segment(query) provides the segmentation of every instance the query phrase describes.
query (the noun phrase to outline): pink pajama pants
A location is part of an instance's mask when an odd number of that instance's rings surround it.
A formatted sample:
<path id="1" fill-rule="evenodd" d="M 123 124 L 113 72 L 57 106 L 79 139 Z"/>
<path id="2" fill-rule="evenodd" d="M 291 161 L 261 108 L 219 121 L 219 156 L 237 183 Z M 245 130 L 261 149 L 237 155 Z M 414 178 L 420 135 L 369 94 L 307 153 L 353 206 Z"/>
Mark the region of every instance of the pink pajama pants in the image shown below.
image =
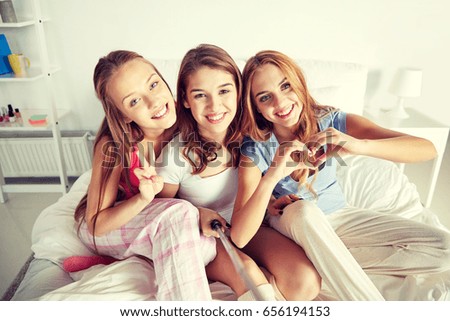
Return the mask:
<path id="1" fill-rule="evenodd" d="M 153 261 L 158 289 L 156 296 L 156 300 L 211 300 L 210 290 L 204 267 L 216 257 L 216 242 L 214 238 L 207 238 L 200 234 L 198 210 L 188 202 L 177 199 L 155 199 L 140 213 L 121 228 L 95 238 L 95 242 L 99 254 L 106 255 L 119 259 L 125 259 L 132 256 L 142 256 Z M 87 225 L 83 223 L 80 232 L 80 238 L 89 248 L 94 249 L 93 236 L 88 232 Z"/>

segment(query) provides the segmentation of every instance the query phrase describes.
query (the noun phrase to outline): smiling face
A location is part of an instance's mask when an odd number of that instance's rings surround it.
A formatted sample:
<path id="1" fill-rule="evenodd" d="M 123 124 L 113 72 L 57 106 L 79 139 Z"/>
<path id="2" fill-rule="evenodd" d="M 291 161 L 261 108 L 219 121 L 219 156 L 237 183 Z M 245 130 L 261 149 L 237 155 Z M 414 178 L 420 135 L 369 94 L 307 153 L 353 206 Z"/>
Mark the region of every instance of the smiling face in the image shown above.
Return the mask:
<path id="1" fill-rule="evenodd" d="M 303 109 L 303 105 L 293 89 L 291 84 L 287 78 L 279 68 L 273 64 L 267 63 L 258 68 L 255 72 L 251 86 L 251 95 L 258 111 L 265 119 L 273 124 L 275 130 L 286 129 L 294 129 L 298 122 Z"/>
<path id="2" fill-rule="evenodd" d="M 205 137 L 216 141 L 222 143 L 226 135 L 229 126 L 235 117 L 237 109 L 237 91 L 233 76 L 229 73 L 219 69 L 214 69 L 207 67 L 202 67 L 188 77 L 184 107 L 190 109 L 195 120 L 198 126 L 199 132 Z"/>
<path id="3" fill-rule="evenodd" d="M 149 136 L 158 135 L 166 129 L 171 127 L 176 122 L 176 117 L 174 100 L 167 85 L 150 64 L 141 59 L 134 59 L 122 65 L 112 77 L 108 85 L 108 89 L 111 99 L 124 116 L 127 122 L 135 122 L 143 130 L 144 134 Z"/>

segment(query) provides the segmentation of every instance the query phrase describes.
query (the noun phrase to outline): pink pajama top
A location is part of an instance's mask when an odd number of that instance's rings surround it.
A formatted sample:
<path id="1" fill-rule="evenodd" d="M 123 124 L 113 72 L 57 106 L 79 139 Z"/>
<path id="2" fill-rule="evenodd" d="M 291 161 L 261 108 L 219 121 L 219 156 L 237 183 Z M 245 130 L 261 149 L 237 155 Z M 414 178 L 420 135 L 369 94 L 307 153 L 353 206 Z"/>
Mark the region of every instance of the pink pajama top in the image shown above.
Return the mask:
<path id="1" fill-rule="evenodd" d="M 131 188 L 131 190 L 127 184 L 124 176 L 122 173 L 119 183 L 119 187 L 120 187 L 124 190 L 126 199 L 128 199 L 135 195 L 139 193 L 139 180 L 135 174 L 134 171 L 136 168 L 140 168 L 141 166 L 138 153 L 138 149 L 137 146 L 133 146 L 133 149 L 130 156 L 131 156 L 130 163 L 129 172 L 129 176 Z"/>

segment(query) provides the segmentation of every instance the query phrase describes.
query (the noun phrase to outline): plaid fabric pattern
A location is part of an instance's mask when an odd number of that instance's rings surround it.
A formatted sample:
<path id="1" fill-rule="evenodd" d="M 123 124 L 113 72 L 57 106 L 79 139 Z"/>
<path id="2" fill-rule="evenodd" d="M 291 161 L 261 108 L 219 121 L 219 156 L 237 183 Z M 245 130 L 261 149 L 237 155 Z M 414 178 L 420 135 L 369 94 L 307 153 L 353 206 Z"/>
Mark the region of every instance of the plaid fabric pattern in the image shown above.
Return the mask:
<path id="1" fill-rule="evenodd" d="M 122 227 L 105 235 L 94 238 L 99 254 L 106 255 L 119 259 L 125 259 L 132 256 L 143 256 L 153 261 L 158 289 L 156 296 L 156 300 L 211 300 L 210 290 L 204 267 L 216 257 L 216 238 L 207 238 L 200 234 L 198 210 L 188 202 L 177 199 L 155 199 L 140 213 Z M 80 231 L 80 238 L 89 248 L 94 249 L 93 236 L 88 232 L 87 225 L 83 224 Z"/>

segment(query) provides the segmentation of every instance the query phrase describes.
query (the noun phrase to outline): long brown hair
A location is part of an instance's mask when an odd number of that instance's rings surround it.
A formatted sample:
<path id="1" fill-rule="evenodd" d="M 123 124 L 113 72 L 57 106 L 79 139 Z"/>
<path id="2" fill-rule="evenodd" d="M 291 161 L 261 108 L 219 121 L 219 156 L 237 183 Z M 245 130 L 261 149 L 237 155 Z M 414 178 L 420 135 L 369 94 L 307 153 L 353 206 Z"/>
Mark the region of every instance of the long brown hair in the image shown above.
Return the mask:
<path id="1" fill-rule="evenodd" d="M 273 130 L 273 124 L 262 116 L 257 110 L 256 103 L 253 98 L 251 90 L 252 82 L 256 71 L 262 66 L 266 64 L 271 64 L 279 68 L 285 76 L 290 84 L 292 89 L 302 103 L 303 107 L 298 123 L 293 134 L 302 142 L 307 142 L 312 135 L 318 132 L 316 113 L 318 109 L 323 109 L 315 101 L 308 91 L 306 80 L 301 69 L 291 58 L 280 52 L 271 50 L 267 50 L 259 52 L 247 61 L 243 71 L 243 82 L 244 86 L 243 99 L 243 105 L 244 111 L 241 126 L 242 134 L 248 136 L 256 141 L 263 141 L 268 139 Z M 309 173 L 308 169 L 296 170 L 291 177 L 298 181 L 300 185 L 305 184 Z M 293 155 L 294 160 L 299 161 L 302 156 L 298 154 Z M 308 183 L 307 186 L 314 194 Z"/>
<path id="2" fill-rule="evenodd" d="M 227 52 L 221 48 L 214 45 L 206 44 L 202 44 L 188 51 L 182 60 L 178 77 L 177 86 L 177 113 L 178 125 L 182 138 L 186 143 L 183 154 L 193 167 L 193 174 L 199 174 L 204 171 L 208 163 L 215 160 L 218 151 L 221 147 L 215 142 L 208 141 L 198 133 L 198 126 L 190 110 L 184 107 L 184 102 L 186 99 L 186 91 L 189 76 L 201 68 L 206 66 L 212 69 L 216 69 L 225 71 L 233 76 L 237 92 L 237 111 L 235 117 L 228 128 L 224 143 L 232 157 L 230 166 L 237 167 L 239 162 L 239 145 L 242 139 L 241 133 L 238 126 L 242 116 L 241 100 L 242 94 L 242 78 L 241 73 L 235 62 Z M 188 156 L 192 151 L 198 160 L 193 160 Z"/>
<path id="3" fill-rule="evenodd" d="M 99 199 L 97 201 L 97 211 L 93 218 L 94 222 L 94 236 L 95 234 L 95 222 L 102 203 L 106 185 L 115 166 L 121 166 L 128 169 L 130 165 L 130 153 L 132 146 L 141 141 L 144 136 L 143 132 L 137 124 L 133 122 L 128 122 L 120 110 L 114 103 L 110 95 L 110 91 L 109 84 L 111 79 L 123 65 L 135 59 L 139 59 L 152 66 L 156 72 L 167 85 L 167 83 L 154 65 L 135 52 L 123 50 L 117 50 L 110 53 L 104 57 L 100 58 L 95 68 L 93 78 L 94 85 L 97 97 L 101 101 L 105 114 L 105 116 L 97 133 L 94 145 L 94 150 L 97 150 L 98 145 L 106 137 L 108 142 L 101 147 L 103 152 L 102 173 L 102 179 L 100 187 Z M 74 217 L 80 226 L 86 214 L 87 200 L 87 193 L 81 200 L 75 211 Z M 121 175 L 123 176 L 130 189 L 129 171 L 122 171 Z M 118 192 L 118 200 L 123 199 L 124 193 Z"/>

